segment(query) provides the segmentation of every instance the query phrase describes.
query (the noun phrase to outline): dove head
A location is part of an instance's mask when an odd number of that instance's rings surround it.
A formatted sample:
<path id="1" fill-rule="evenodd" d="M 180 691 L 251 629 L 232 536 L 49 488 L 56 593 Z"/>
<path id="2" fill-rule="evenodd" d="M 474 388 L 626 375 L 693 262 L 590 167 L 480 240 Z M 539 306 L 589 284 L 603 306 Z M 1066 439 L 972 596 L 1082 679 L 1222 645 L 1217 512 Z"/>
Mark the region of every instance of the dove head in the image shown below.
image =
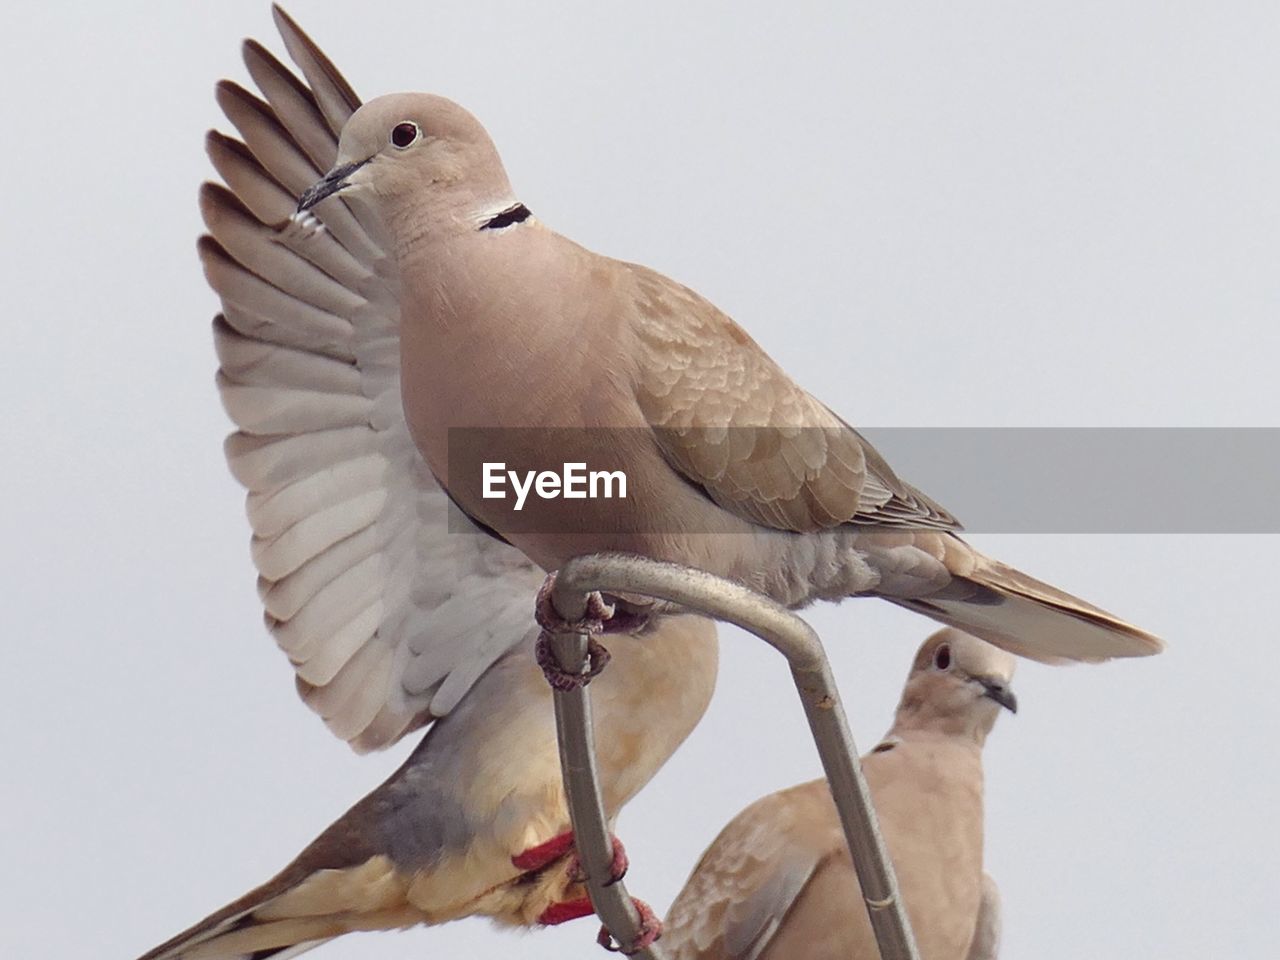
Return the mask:
<path id="1" fill-rule="evenodd" d="M 973 636 L 947 627 L 932 635 L 919 649 L 907 679 L 895 724 L 895 731 L 919 730 L 969 737 L 982 745 L 1002 708 L 1016 713 L 1017 701 L 1009 685 L 1016 665 L 1013 656 Z"/>
<path id="2" fill-rule="evenodd" d="M 301 196 L 297 212 L 302 213 L 337 193 L 369 208 L 393 234 L 445 230 L 454 225 L 491 216 L 516 203 L 498 153 L 486 131 L 470 113 L 448 99 L 430 94 L 406 93 L 379 97 L 364 104 L 350 117 L 342 129 L 334 168 Z"/>

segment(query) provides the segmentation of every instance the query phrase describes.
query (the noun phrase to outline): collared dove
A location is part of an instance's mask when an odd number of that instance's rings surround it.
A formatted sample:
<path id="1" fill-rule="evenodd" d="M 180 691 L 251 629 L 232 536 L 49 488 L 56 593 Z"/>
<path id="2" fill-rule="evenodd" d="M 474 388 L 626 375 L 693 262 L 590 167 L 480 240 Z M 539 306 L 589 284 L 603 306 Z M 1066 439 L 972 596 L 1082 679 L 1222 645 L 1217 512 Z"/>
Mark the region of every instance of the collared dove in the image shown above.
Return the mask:
<path id="1" fill-rule="evenodd" d="M 649 269 L 592 253 L 548 228 L 519 201 L 485 128 L 458 104 L 430 94 L 393 94 L 367 102 L 343 125 L 335 165 L 302 196 L 295 227 L 305 233 L 312 209 L 324 214 L 339 195 L 382 237 L 398 280 L 402 396 L 412 438 L 431 470 L 466 514 L 512 543 L 545 569 L 556 569 L 574 555 L 611 550 L 691 565 L 745 584 L 791 607 L 855 595 L 879 595 L 1023 655 L 1044 660 L 1094 660 L 1156 653 L 1161 641 L 1091 605 L 980 554 L 955 535 L 959 525 L 948 512 L 903 481 L 854 429 L 791 380 L 741 328 L 697 293 Z M 561 478 L 521 503 L 488 487 L 488 464 L 519 464 L 554 475 L 584 452 L 626 475 L 626 498 L 557 499 Z M 870 348 L 853 340 L 820 348 L 847 350 L 865 364 Z"/>
<path id="2" fill-rule="evenodd" d="M 1014 658 L 980 640 L 948 628 L 927 639 L 915 657 L 891 730 L 862 762 L 922 960 L 995 960 L 999 938 L 999 896 L 993 880 L 983 874 L 983 796 L 982 747 L 1001 707 L 1017 710 L 1010 686 Z M 733 818 L 705 853 L 669 913 L 662 945 L 673 960 L 878 960 L 879 956 L 841 826 L 825 780 L 817 780 L 764 797 Z"/>
<path id="3" fill-rule="evenodd" d="M 143 960 L 225 960 L 290 956 L 348 932 L 435 924 L 470 915 L 484 915 L 509 924 L 559 923 L 592 912 L 574 869 L 568 814 L 560 776 L 552 693 L 533 657 L 534 631 L 490 668 L 452 712 L 438 720 L 403 766 L 325 831 L 274 878 L 144 956 Z M 685 616 L 668 618 L 648 634 L 612 638 L 613 662 L 591 685 L 605 805 L 611 818 L 647 781 L 696 724 L 711 697 L 716 647 L 699 641 L 712 633 L 709 620 Z M 654 689 L 671 691 L 671 696 L 652 696 Z"/>
<path id="4" fill-rule="evenodd" d="M 336 156 L 337 130 L 360 103 L 328 58 L 277 8 L 277 23 L 308 84 L 300 81 L 258 44 L 246 42 L 245 59 L 265 102 L 230 83 L 219 84 L 218 99 L 245 142 L 210 133 L 208 151 L 228 186 L 205 185 L 200 202 L 210 234 L 199 242 L 209 280 L 224 302 L 215 326 L 221 395 L 239 431 L 226 444 L 232 471 L 247 487 L 254 556 L 269 627 L 295 667 L 301 695 L 357 751 L 384 747 L 425 724 L 436 723 L 401 769 L 324 833 L 276 878 L 146 956 L 263 957 L 352 930 L 431 923 L 478 913 L 512 923 L 559 922 L 591 912 L 582 887 L 571 877 L 573 850 L 558 758 L 550 691 L 533 657 L 533 610 L 545 574 L 518 550 L 490 536 L 447 532 L 446 499 L 410 441 L 399 400 L 398 311 L 386 257 L 358 220 L 339 203 L 326 210 L 328 233 L 303 239 L 280 235 L 270 224 L 286 219 L 301 192 Z M 612 665 L 593 685 L 603 789 L 611 818 L 648 781 L 702 717 L 714 686 L 718 650 L 713 623 L 691 615 L 649 623 L 611 641 Z"/>

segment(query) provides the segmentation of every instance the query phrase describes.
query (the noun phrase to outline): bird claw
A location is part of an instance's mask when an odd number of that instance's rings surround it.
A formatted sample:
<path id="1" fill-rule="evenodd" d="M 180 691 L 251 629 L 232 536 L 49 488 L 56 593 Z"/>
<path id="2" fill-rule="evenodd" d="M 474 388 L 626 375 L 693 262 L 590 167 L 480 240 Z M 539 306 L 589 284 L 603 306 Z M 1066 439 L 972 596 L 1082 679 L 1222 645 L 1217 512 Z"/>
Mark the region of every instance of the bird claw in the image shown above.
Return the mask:
<path id="1" fill-rule="evenodd" d="M 620 882 L 625 877 L 629 867 L 629 861 L 623 844 L 615 837 L 611 837 L 612 853 L 608 878 L 602 885 L 608 887 Z M 576 883 L 585 884 L 588 879 L 588 874 L 575 850 L 568 863 L 567 872 L 570 880 Z"/>
<path id="2" fill-rule="evenodd" d="M 654 912 L 644 901 L 632 897 L 632 902 L 639 916 L 639 933 L 630 943 L 625 945 L 616 943 L 608 929 L 602 926 L 597 938 L 598 944 L 609 951 L 631 956 L 650 946 L 662 936 L 663 925 Z"/>
<path id="3" fill-rule="evenodd" d="M 570 830 L 525 850 L 511 858 L 512 865 L 526 873 L 536 873 L 562 857 L 569 855 L 566 867 L 566 873 L 572 882 L 582 884 L 587 883 L 588 875 L 576 851 L 574 835 Z M 610 886 L 623 879 L 629 867 L 629 862 L 623 843 L 611 835 L 612 853 L 608 878 L 603 885 Z"/>
<path id="4" fill-rule="evenodd" d="M 567 876 L 573 883 L 586 884 L 588 876 L 574 847 L 573 833 L 567 831 L 512 857 L 512 863 L 519 868 L 530 872 L 540 870 L 567 852 L 573 851 L 566 867 Z M 639 933 L 628 945 L 616 944 L 607 928 L 602 926 L 596 941 L 607 950 L 630 956 L 646 948 L 661 936 L 663 927 L 653 910 L 643 901 L 631 898 L 639 917 Z M 551 904 L 538 916 L 538 922 L 545 926 L 559 925 L 595 913 L 594 907 L 589 897 L 583 897 Z M 623 844 L 611 835 L 612 851 L 609 878 L 602 884 L 607 887 L 622 881 L 630 865 Z"/>
<path id="5" fill-rule="evenodd" d="M 558 835 L 542 843 L 527 849 L 511 858 L 513 866 L 527 873 L 539 871 L 548 865 L 574 849 L 574 834 L 570 831 Z"/>
<path id="6" fill-rule="evenodd" d="M 574 621 L 567 621 L 559 614 L 554 605 L 552 595 L 557 575 L 553 572 L 546 577 L 537 595 L 535 611 L 535 619 L 544 632 L 556 634 L 575 633 L 592 635 L 604 632 L 606 622 L 614 616 L 616 609 L 614 605 L 607 602 L 597 590 L 587 595 L 586 608 L 581 619 Z"/>
<path id="7" fill-rule="evenodd" d="M 547 907 L 538 917 L 538 923 L 544 926 L 555 926 L 576 919 L 594 914 L 594 907 L 588 897 L 582 897 L 574 900 L 554 903 Z"/>
<path id="8" fill-rule="evenodd" d="M 610 659 L 609 651 L 594 638 L 598 634 L 604 632 L 606 622 L 614 616 L 616 608 L 605 601 L 597 590 L 588 595 L 583 617 L 575 621 L 567 621 L 556 611 L 552 598 L 556 577 L 554 572 L 548 575 L 539 591 L 535 607 L 535 618 L 542 630 L 535 648 L 536 659 L 548 682 L 555 691 L 566 692 L 583 687 L 602 671 Z M 571 633 L 584 634 L 588 637 L 587 651 L 588 659 L 587 670 L 579 673 L 567 671 L 560 664 L 550 644 L 552 636 Z"/>
<path id="9" fill-rule="evenodd" d="M 588 662 L 585 672 L 577 673 L 563 669 L 550 644 L 550 635 L 544 630 L 539 637 L 535 647 L 536 662 L 542 670 L 547 681 L 553 689 L 562 692 L 568 692 L 585 686 L 603 670 L 611 658 L 609 651 L 593 637 L 589 637 L 587 646 Z"/>

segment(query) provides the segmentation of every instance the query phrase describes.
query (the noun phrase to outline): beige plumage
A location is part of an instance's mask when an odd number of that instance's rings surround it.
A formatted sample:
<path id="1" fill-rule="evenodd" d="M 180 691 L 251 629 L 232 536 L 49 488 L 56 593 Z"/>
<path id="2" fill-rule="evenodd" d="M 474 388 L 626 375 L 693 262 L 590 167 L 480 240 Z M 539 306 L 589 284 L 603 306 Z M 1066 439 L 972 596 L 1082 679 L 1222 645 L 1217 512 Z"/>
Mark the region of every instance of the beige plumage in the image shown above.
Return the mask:
<path id="1" fill-rule="evenodd" d="M 334 168 L 304 195 L 299 211 L 327 211 L 338 195 L 382 232 L 400 282 L 402 393 L 412 438 L 434 474 L 468 515 L 499 533 L 544 568 L 554 569 L 576 554 L 612 549 L 692 565 L 749 585 L 790 606 L 860 594 L 877 594 L 1029 657 L 1088 660 L 1155 653 L 1160 641 L 1110 614 L 980 554 L 955 535 L 958 524 L 946 511 L 900 479 L 860 434 L 793 382 L 741 328 L 698 294 L 651 270 L 594 254 L 551 230 L 520 204 L 487 133 L 465 109 L 428 94 L 396 94 L 372 100 L 346 121 Z M 630 483 L 627 499 L 528 499 L 517 512 L 514 500 L 485 497 L 483 462 L 555 471 L 564 461 L 589 461 L 593 469 L 624 471 Z"/>
<path id="2" fill-rule="evenodd" d="M 528 862 L 528 854 L 571 829 L 561 781 L 551 692 L 532 654 L 535 630 L 493 666 L 449 715 L 437 721 L 403 767 L 333 824 L 276 877 L 143 956 L 143 960 L 233 960 L 288 956 L 350 931 L 393 929 L 480 914 L 511 925 L 556 922 L 589 913 L 584 887 L 570 875 L 567 847 L 551 843 L 551 851 Z M 611 819 L 642 788 L 701 718 L 712 694 L 716 651 L 713 626 L 701 617 L 667 617 L 646 633 L 611 637 L 612 663 L 591 685 L 597 746 L 606 809 Z"/>
<path id="3" fill-rule="evenodd" d="M 915 657 L 891 731 L 862 761 L 922 960 L 994 960 L 999 942 L 999 897 L 993 881 L 983 873 L 983 782 L 981 749 L 1001 707 L 1017 708 L 1009 687 L 1014 659 L 977 638 L 946 628 L 928 639 Z M 762 798 L 734 818 L 704 854 L 669 913 L 663 945 L 674 960 L 877 960 L 878 954 L 840 824 L 825 780 L 817 780 Z"/>
<path id="4" fill-rule="evenodd" d="M 220 392 L 238 431 L 226 443 L 232 471 L 247 487 L 253 546 L 268 625 L 293 664 L 302 696 L 336 733 L 358 750 L 379 748 L 434 720 L 422 743 L 391 778 L 340 818 L 278 876 L 147 954 L 146 958 L 284 958 L 348 931 L 393 928 L 477 914 L 516 924 L 563 921 L 590 909 L 566 862 L 572 854 L 549 687 L 534 660 L 533 608 L 545 573 L 517 550 L 458 518 L 450 528 L 448 498 L 426 469 L 408 435 L 399 397 L 399 322 L 394 269 L 372 231 L 339 202 L 328 205 L 324 234 L 304 236 L 279 231 L 302 191 L 336 156 L 336 131 L 360 102 L 331 63 L 279 9 L 276 22 L 308 82 L 298 80 L 257 43 L 246 43 L 245 62 L 266 100 L 223 82 L 218 99 L 244 140 L 211 133 L 208 150 L 227 186 L 205 185 L 200 202 L 210 234 L 199 243 L 207 275 L 224 308 L 215 325 Z M 603 792 L 611 819 L 655 773 L 703 715 L 715 683 L 717 648 L 714 626 L 703 618 L 678 616 L 610 637 L 611 665 L 592 685 Z"/>

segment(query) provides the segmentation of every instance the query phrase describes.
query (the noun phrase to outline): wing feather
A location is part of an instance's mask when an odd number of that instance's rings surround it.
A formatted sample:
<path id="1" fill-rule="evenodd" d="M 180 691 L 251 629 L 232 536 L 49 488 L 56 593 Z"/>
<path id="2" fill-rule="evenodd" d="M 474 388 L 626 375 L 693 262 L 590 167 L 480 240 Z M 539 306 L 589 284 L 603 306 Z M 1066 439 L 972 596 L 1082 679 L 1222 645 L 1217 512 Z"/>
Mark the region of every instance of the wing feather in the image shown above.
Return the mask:
<path id="1" fill-rule="evenodd" d="M 824 860 L 827 852 L 807 835 L 807 803 L 812 784 L 760 798 L 736 816 L 706 850 L 674 904 L 665 924 L 664 944 L 675 957 L 720 957 L 726 960 L 754 960 L 765 952 L 782 922 Z"/>
<path id="2" fill-rule="evenodd" d="M 532 600 L 543 574 L 512 547 L 477 533 L 451 532 L 449 504 L 411 442 L 400 401 L 399 319 L 393 266 L 370 231 L 339 199 L 325 204 L 320 215 L 326 230 L 314 233 L 285 228 L 300 192 L 320 178 L 337 156 L 337 133 L 360 101 L 330 62 L 281 10 L 275 18 L 302 80 L 254 40 L 245 42 L 243 58 L 261 97 L 227 80 L 217 86 L 217 99 L 239 138 L 211 131 L 206 147 L 223 183 L 203 186 L 199 203 L 208 231 L 198 245 L 206 276 L 223 303 L 213 331 L 219 364 L 217 387 L 236 429 L 224 446 L 231 472 L 246 488 L 252 552 L 268 627 L 294 666 L 298 690 L 307 704 L 358 751 L 380 748 L 452 709 L 489 665 L 522 639 L 531 623 Z"/>
<path id="3" fill-rule="evenodd" d="M 888 527 L 959 529 L 956 520 L 937 504 L 898 479 L 866 439 L 792 381 L 738 325 L 697 294 L 650 270 L 628 265 L 636 285 L 638 378 L 636 389 L 642 411 L 668 461 L 720 505 L 753 522 L 778 529 L 811 532 L 849 523 Z"/>

